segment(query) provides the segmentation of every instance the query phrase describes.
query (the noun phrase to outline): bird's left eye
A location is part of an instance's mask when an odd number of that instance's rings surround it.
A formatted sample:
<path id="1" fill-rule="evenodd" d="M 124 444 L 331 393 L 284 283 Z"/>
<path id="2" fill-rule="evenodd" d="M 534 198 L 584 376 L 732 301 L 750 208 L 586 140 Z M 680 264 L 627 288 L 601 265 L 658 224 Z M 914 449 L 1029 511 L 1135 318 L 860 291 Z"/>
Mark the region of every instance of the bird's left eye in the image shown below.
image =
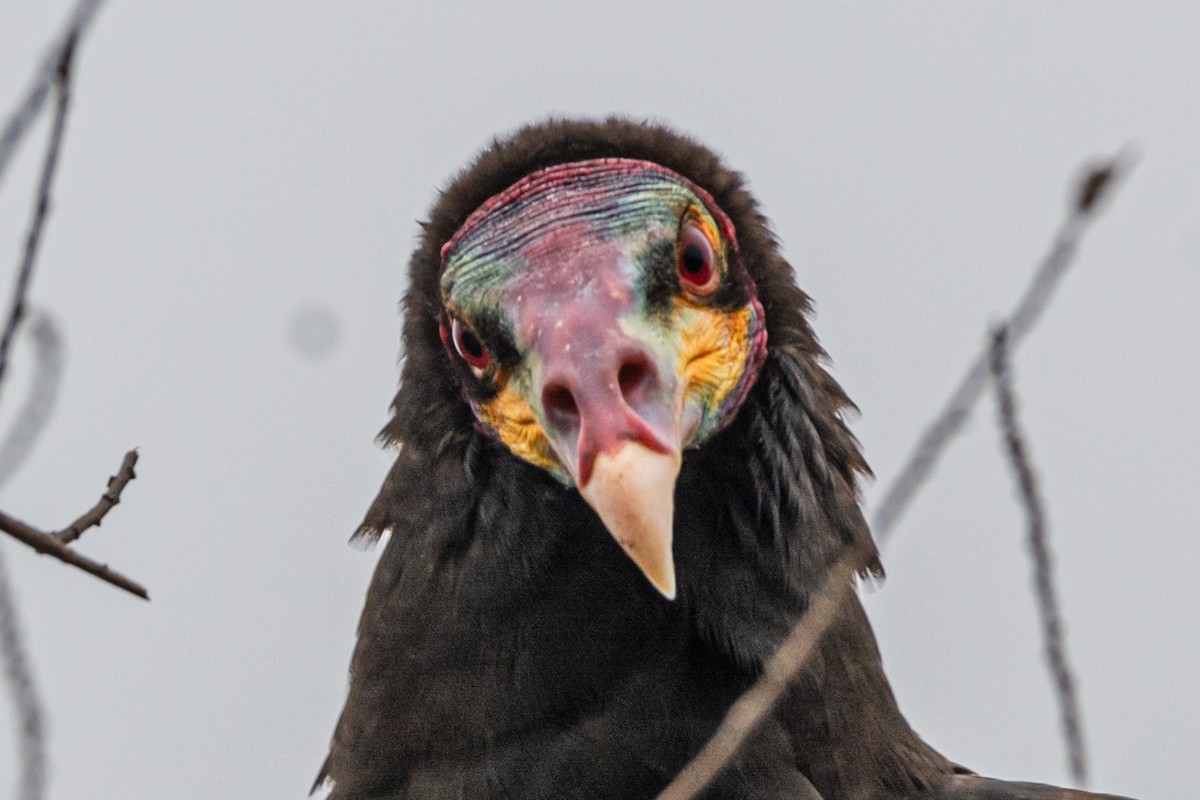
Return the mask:
<path id="1" fill-rule="evenodd" d="M 452 322 L 452 336 L 455 349 L 477 376 L 484 374 L 490 363 L 490 355 L 480 339 L 466 324 L 455 318 Z"/>
<path id="2" fill-rule="evenodd" d="M 681 283 L 684 289 L 693 294 L 702 296 L 710 294 L 717 286 L 718 278 L 713 247 L 706 234 L 695 223 L 689 222 L 683 226 L 678 245 L 678 271 Z"/>

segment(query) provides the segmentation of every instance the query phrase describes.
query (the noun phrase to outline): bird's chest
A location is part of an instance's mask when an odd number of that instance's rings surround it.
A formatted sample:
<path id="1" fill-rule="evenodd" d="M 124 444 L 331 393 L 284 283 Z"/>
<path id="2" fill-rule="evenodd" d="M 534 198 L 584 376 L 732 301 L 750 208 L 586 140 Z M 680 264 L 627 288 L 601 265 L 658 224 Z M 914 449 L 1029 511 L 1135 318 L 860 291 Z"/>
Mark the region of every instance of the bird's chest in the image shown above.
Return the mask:
<path id="1" fill-rule="evenodd" d="M 355 667 L 356 694 L 370 723 L 358 740 L 386 772 L 389 785 L 406 787 L 395 797 L 572 797 L 562 786 L 625 788 L 629 790 L 577 796 L 652 796 L 702 745 L 749 679 L 700 639 L 688 598 L 667 601 L 649 585 L 599 526 L 554 533 L 544 530 L 519 538 L 520 547 L 505 547 L 501 529 L 471 536 L 453 558 L 418 548 L 419 542 L 392 541 L 398 566 L 377 581 L 376 613 L 363 622 L 373 633 L 362 637 Z"/>
<path id="2" fill-rule="evenodd" d="M 424 631 L 407 651 L 404 679 L 393 683 L 405 696 L 396 698 L 400 714 L 392 733 L 408 743 L 406 784 L 415 796 L 510 797 L 535 798 L 568 797 L 563 787 L 626 787 L 612 796 L 640 796 L 672 776 L 708 737 L 729 703 L 745 682 L 695 650 L 696 643 L 676 615 L 633 613 L 630 606 L 596 608 L 597 600 L 562 596 L 554 603 L 495 617 L 478 608 L 471 616 L 413 619 L 410 629 Z"/>
<path id="3" fill-rule="evenodd" d="M 650 673 L 660 682 L 686 681 L 689 667 L 687 652 L 688 633 L 682 618 L 675 610 L 657 611 L 635 601 L 567 585 L 523 602 L 501 607 L 463 601 L 460 593 L 455 603 L 429 601 L 414 605 L 394 626 L 403 638 L 392 647 L 391 699 L 402 734 L 426 743 L 430 752 L 482 751 L 533 732 L 582 724 Z"/>

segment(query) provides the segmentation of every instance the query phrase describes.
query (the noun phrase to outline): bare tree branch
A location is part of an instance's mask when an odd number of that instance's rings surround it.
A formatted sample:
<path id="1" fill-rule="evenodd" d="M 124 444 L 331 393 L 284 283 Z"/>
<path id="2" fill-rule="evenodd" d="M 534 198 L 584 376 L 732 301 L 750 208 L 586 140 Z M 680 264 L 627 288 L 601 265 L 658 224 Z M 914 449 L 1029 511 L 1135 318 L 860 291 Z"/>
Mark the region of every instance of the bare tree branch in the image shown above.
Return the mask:
<path id="1" fill-rule="evenodd" d="M 658 796 L 658 800 L 691 800 L 699 795 L 732 760 L 743 745 L 750 739 L 783 696 L 835 618 L 840 605 L 853 590 L 855 575 L 867 567 L 868 557 L 857 549 L 843 556 L 831 569 L 823 586 L 811 596 L 807 610 L 767 665 L 759 679 L 729 709 L 717 730 L 704 747 Z"/>
<path id="2" fill-rule="evenodd" d="M 102 0 L 80 0 L 69 18 L 64 31 L 59 37 L 35 75 L 23 98 L 11 114 L 0 138 L 0 182 L 10 159 L 37 115 L 57 78 L 65 54 L 81 39 L 102 3 Z"/>
<path id="3" fill-rule="evenodd" d="M 105 513 L 119 501 L 120 490 L 134 477 L 133 468 L 138 457 L 135 450 L 126 454 L 118 475 L 110 477 L 109 490 L 95 507 L 58 534 L 41 531 L 20 520 L 0 512 L 0 530 L 23 542 L 42 554 L 49 555 L 83 570 L 144 599 L 149 599 L 146 589 L 139 584 L 110 569 L 107 565 L 100 564 L 77 553 L 63 542 L 64 534 L 75 526 L 85 523 L 84 528 L 99 524 Z"/>
<path id="4" fill-rule="evenodd" d="M 1017 420 L 1016 404 L 1007 355 L 1007 330 L 1002 326 L 993 331 L 990 352 L 990 369 L 995 385 L 999 418 L 1009 459 L 1014 471 L 1028 523 L 1028 541 L 1034 568 L 1034 584 L 1043 631 L 1047 660 L 1059 705 L 1062 729 L 1066 744 L 1069 766 L 1076 785 L 1086 787 L 1088 779 L 1081 714 L 1070 668 L 1067 660 L 1061 618 L 1054 586 L 1052 564 L 1047 539 L 1044 508 L 1025 442 Z"/>
<path id="5" fill-rule="evenodd" d="M 69 108 L 71 68 L 78 39 L 98 6 L 98 2 L 80 2 L 57 54 L 57 60 L 51 81 L 57 95 L 54 120 L 38 186 L 37 198 L 9 311 L 0 342 L 0 387 L 5 376 L 9 349 L 24 314 L 28 289 L 50 203 L 50 192 L 56 171 Z M 130 451 L 117 475 L 110 481 L 109 490 L 95 508 L 63 530 L 53 534 L 43 532 L 9 515 L 0 513 L 0 529 L 42 553 L 54 556 L 138 596 L 148 599 L 146 589 L 114 571 L 75 552 L 68 547 L 86 528 L 99 524 L 109 509 L 118 502 L 121 491 L 133 475 L 136 452 Z M 24 128 L 14 124 L 9 127 L 19 132 L 11 137 L 14 142 Z M 7 150 L 0 150 L 0 158 L 7 158 Z M 10 141 L 7 133 L 3 142 Z"/>
<path id="6" fill-rule="evenodd" d="M 26 298 L 41 238 L 50 204 L 50 193 L 59 158 L 70 97 L 71 64 L 77 40 L 72 35 L 67 40 L 62 50 L 54 84 L 57 100 L 51 134 L 40 177 L 36 202 L 8 315 L 0 340 L 0 387 L 2 387 L 12 340 L 25 312 Z"/>
<path id="7" fill-rule="evenodd" d="M 45 735 L 42 712 L 35 683 L 25 650 L 14 598 L 11 592 L 2 551 L 0 551 L 0 653 L 3 657 L 5 678 L 9 687 L 17 717 L 21 767 L 16 798 L 20 800 L 39 800 L 44 796 L 46 780 Z"/>
<path id="8" fill-rule="evenodd" d="M 1036 324 L 1071 262 L 1086 230 L 1101 205 L 1101 201 L 1135 164 L 1136 156 L 1127 145 L 1111 159 L 1089 169 L 1078 187 L 1068 215 L 1058 230 L 1050 250 L 1044 258 L 1026 291 L 1009 317 L 1007 324 L 1009 345 L 1014 348 Z M 977 356 L 941 411 L 927 428 L 908 459 L 888 488 L 874 513 L 872 531 L 882 546 L 901 516 L 930 475 L 947 444 L 959 432 L 986 387 L 989 370 L 989 356 L 986 350 Z"/>

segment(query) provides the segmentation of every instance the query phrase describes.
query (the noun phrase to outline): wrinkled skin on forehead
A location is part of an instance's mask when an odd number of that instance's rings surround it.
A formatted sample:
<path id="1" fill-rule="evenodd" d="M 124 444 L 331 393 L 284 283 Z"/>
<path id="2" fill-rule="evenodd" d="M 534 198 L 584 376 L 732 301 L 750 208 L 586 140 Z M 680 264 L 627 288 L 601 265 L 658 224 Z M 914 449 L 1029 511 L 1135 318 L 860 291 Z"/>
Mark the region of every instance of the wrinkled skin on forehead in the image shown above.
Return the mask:
<path id="1" fill-rule="evenodd" d="M 703 442 L 731 418 L 762 361 L 765 333 L 753 283 L 736 262 L 736 239 L 730 222 L 703 191 L 658 165 L 622 159 L 606 159 L 563 166 L 535 173 L 484 204 L 443 248 L 442 294 L 447 316 L 472 329 L 494 357 L 470 399 L 478 420 L 517 456 L 546 469 L 566 483 L 586 483 L 595 457 L 631 439 L 663 454 Z M 702 297 L 681 289 L 678 270 L 681 233 L 685 226 L 695 226 L 711 244 L 717 283 L 711 294 Z M 555 437 L 555 410 L 542 388 L 557 381 L 569 386 L 584 418 L 583 444 L 578 429 Z M 653 375 L 626 397 L 614 398 L 609 386 L 588 391 L 588 382 L 612 380 L 603 370 L 610 359 L 632 361 Z"/>

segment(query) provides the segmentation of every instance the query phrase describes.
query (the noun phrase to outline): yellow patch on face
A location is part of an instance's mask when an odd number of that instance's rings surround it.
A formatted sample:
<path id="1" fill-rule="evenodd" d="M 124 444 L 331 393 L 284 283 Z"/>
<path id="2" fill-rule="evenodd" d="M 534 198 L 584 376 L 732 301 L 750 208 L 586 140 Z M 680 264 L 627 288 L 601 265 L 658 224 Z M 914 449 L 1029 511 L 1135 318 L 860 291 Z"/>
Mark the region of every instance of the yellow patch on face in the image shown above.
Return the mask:
<path id="1" fill-rule="evenodd" d="M 561 469 L 553 453 L 549 440 L 526 399 L 512 387 L 511 382 L 506 382 L 502 390 L 493 398 L 485 403 L 480 403 L 477 409 L 478 418 L 492 429 L 513 454 L 535 465 L 554 472 Z"/>
<path id="2" fill-rule="evenodd" d="M 704 234 L 713 245 L 715 251 L 719 253 L 721 249 L 719 245 L 722 239 L 715 222 L 709 212 L 703 206 L 691 205 L 688 210 L 687 215 L 690 220 L 699 226 Z"/>
<path id="3" fill-rule="evenodd" d="M 677 313 L 684 322 L 681 332 L 680 360 L 686 395 L 703 401 L 707 415 L 716 413 L 720 406 L 737 386 L 747 363 L 751 344 L 749 333 L 753 311 L 747 306 L 732 313 L 710 308 L 698 307 L 684 301 L 677 301 Z"/>

